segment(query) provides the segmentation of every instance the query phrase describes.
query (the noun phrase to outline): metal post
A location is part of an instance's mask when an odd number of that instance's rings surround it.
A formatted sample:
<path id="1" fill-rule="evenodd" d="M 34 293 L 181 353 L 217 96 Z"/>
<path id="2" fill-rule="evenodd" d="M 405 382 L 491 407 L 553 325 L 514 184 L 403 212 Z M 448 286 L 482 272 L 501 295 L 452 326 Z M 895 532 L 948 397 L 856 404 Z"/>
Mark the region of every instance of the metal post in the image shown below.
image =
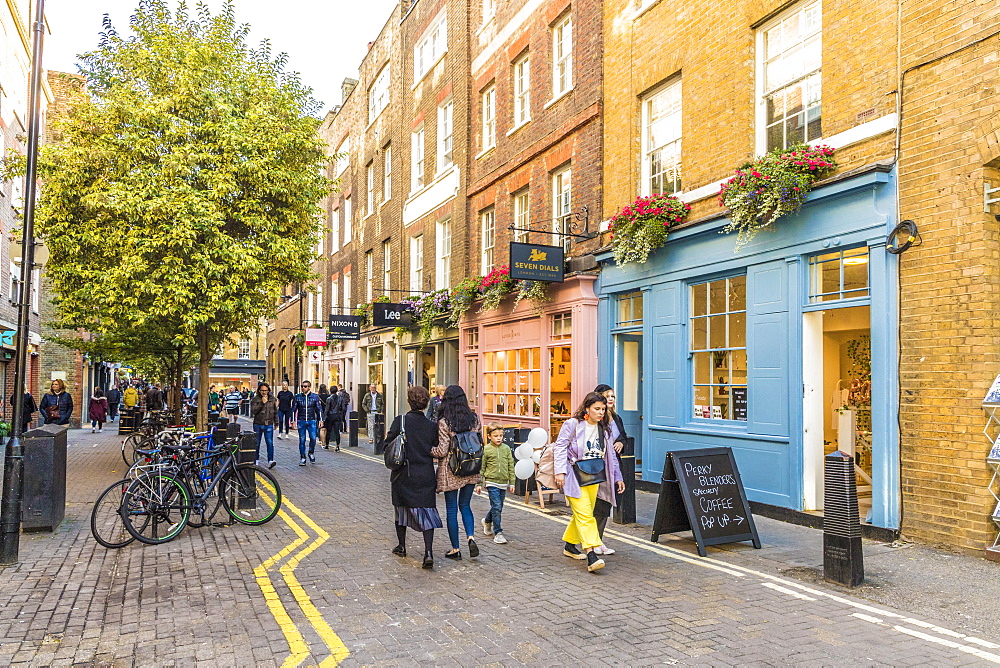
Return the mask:
<path id="1" fill-rule="evenodd" d="M 34 267 L 34 219 L 37 190 L 36 183 L 38 148 L 40 128 L 39 98 L 41 93 L 42 51 L 44 28 L 44 0 L 37 0 L 32 25 L 32 60 L 29 89 L 29 118 L 23 232 L 17 331 L 16 338 L 13 423 L 11 427 L 11 436 L 6 445 L 3 484 L 4 495 L 0 509 L 0 565 L 12 565 L 18 563 L 23 483 L 23 449 L 22 445 L 24 394 L 27 388 L 27 348 L 29 340 L 31 278 Z"/>
<path id="2" fill-rule="evenodd" d="M 823 543 L 824 551 L 824 575 L 825 579 L 852 587 L 860 586 L 864 580 L 863 550 L 859 517 L 854 460 L 848 453 L 837 451 L 825 456 Z"/>

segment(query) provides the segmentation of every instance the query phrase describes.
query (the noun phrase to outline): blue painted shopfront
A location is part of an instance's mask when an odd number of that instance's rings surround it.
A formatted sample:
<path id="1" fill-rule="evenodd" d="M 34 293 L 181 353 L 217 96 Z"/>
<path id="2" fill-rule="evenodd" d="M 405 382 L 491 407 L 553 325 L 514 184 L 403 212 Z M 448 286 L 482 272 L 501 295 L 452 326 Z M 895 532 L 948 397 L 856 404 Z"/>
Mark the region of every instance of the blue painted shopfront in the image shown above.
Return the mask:
<path id="1" fill-rule="evenodd" d="M 711 220 L 676 231 L 643 265 L 616 266 L 610 253 L 601 254 L 602 271 L 599 281 L 599 378 L 618 382 L 619 404 L 639 387 L 633 412 L 624 411 L 638 435 L 637 454 L 643 480 L 659 481 L 667 452 L 701 447 L 732 446 L 750 500 L 803 511 L 822 499 L 821 477 L 823 440 L 826 419 L 837 420 L 836 413 L 824 410 L 816 420 L 810 419 L 809 377 L 827 361 L 811 356 L 816 349 L 808 332 L 813 312 L 833 323 L 851 308 L 870 314 L 871 370 L 870 427 L 871 523 L 880 527 L 899 528 L 898 363 L 898 259 L 885 251 L 886 236 L 897 222 L 895 171 L 877 165 L 814 189 L 800 212 L 780 220 L 736 253 L 734 235 L 720 233 L 728 219 Z M 745 331 L 743 366 L 738 372 L 746 388 L 718 387 L 718 391 L 732 394 L 723 419 L 699 403 L 695 373 L 698 303 L 700 287 L 712 281 L 745 289 L 745 311 L 732 316 Z M 867 290 L 854 292 L 845 289 L 846 269 L 840 264 L 840 294 L 817 298 L 817 270 L 833 276 L 832 264 L 816 264 L 839 253 L 867 266 Z"/>

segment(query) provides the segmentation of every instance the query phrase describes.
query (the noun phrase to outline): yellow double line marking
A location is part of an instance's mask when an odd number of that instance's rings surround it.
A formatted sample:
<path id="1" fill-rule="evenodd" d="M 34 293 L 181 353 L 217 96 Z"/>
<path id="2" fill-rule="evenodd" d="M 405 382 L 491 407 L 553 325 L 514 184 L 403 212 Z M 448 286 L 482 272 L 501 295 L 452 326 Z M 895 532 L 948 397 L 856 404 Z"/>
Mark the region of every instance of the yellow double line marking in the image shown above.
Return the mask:
<path id="1" fill-rule="evenodd" d="M 317 537 L 306 547 L 292 556 L 278 569 L 285 584 L 291 592 L 307 620 L 326 645 L 330 655 L 318 665 L 326 667 L 336 666 L 350 654 L 344 643 L 327 623 L 294 574 L 294 570 L 302 560 L 330 538 L 329 534 L 286 498 L 281 502 L 307 526 L 315 532 Z M 283 668 L 292 668 L 297 666 L 311 654 L 309 647 L 281 600 L 268 574 L 270 569 L 309 540 L 310 536 L 284 509 L 278 511 L 279 517 L 298 535 L 294 541 L 256 567 L 253 572 L 269 608 L 287 641 L 291 653 L 282 664 Z"/>

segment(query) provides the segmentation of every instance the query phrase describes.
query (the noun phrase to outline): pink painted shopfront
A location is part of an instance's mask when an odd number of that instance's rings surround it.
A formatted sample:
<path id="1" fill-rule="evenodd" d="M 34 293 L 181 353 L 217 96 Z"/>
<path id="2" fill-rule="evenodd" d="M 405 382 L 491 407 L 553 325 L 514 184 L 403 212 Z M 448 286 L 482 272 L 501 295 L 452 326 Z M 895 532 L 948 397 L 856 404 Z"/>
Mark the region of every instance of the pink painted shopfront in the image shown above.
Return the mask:
<path id="1" fill-rule="evenodd" d="M 569 277 L 562 283 L 550 284 L 548 292 L 550 300 L 545 303 L 540 315 L 534 305 L 524 302 L 512 311 L 513 297 L 508 297 L 496 311 L 477 313 L 478 305 L 474 305 L 461 326 L 461 350 L 460 381 L 484 425 L 495 420 L 506 426 L 529 428 L 542 426 L 555 436 L 564 420 L 568 418 L 586 394 L 597 385 L 597 300 L 593 293 L 594 275 L 584 274 Z"/>

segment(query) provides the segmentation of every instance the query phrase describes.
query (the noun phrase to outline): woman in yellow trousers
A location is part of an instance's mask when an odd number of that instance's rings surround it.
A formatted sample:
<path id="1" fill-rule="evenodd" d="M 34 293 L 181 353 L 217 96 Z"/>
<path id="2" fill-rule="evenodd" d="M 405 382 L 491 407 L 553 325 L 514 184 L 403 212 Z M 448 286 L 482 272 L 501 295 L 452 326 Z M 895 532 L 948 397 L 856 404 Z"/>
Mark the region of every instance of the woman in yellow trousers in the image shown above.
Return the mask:
<path id="1" fill-rule="evenodd" d="M 596 520 L 593 513 L 599 486 L 602 481 L 610 486 L 613 506 L 617 494 L 624 492 L 624 483 L 617 459 L 610 447 L 611 436 L 605 396 L 592 392 L 587 395 L 573 417 L 564 422 L 558 437 L 553 445 L 554 467 L 557 485 L 563 490 L 572 510 L 572 519 L 564 534 L 564 555 L 574 559 L 587 560 L 589 573 L 604 568 L 605 563 L 593 549 L 602 544 Z M 592 472 L 601 468 L 592 460 L 603 460 L 603 475 Z M 584 551 L 577 548 L 575 544 L 580 544 Z M 601 479 L 594 483 L 594 477 Z"/>

